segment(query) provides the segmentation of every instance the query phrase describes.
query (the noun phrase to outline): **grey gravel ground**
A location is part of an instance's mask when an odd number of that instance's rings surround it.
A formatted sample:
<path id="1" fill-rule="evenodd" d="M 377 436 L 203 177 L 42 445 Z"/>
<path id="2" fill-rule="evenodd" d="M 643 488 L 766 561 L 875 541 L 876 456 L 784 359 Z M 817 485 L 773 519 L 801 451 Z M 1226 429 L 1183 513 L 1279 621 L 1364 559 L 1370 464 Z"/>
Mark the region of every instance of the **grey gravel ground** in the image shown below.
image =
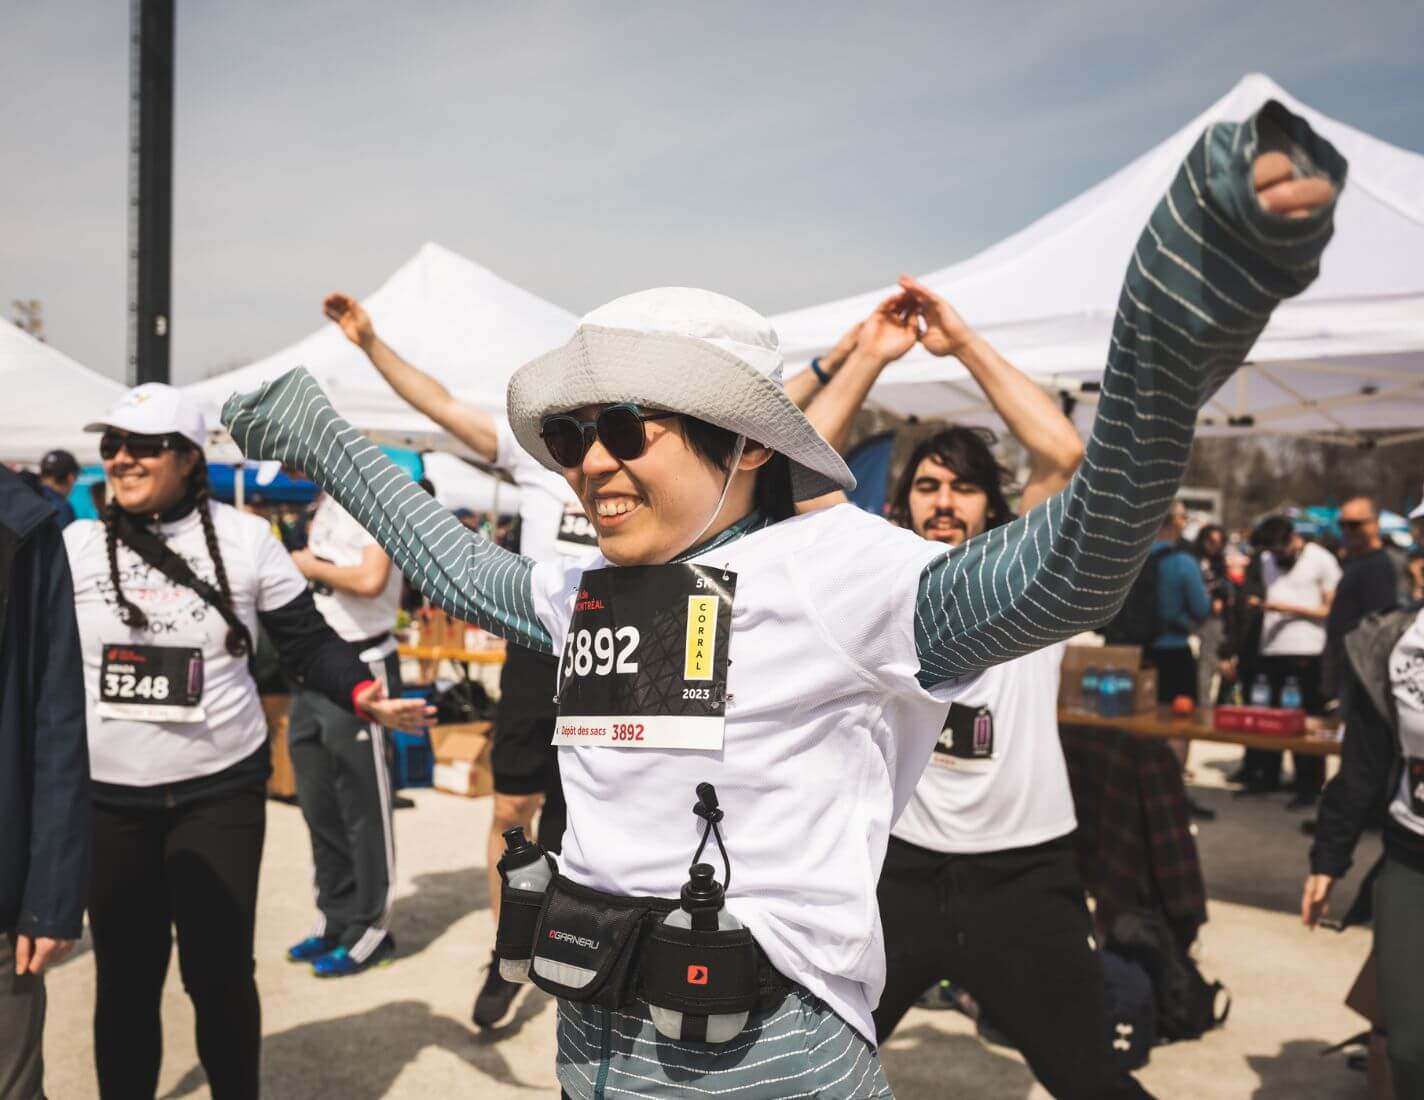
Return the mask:
<path id="1" fill-rule="evenodd" d="M 512 1024 L 496 1035 L 476 1035 L 468 1015 L 492 934 L 482 864 L 490 803 L 419 790 L 416 809 L 397 814 L 400 885 L 395 921 L 401 957 L 388 968 L 338 982 L 321 982 L 281 960 L 284 947 L 303 935 L 311 919 L 310 854 L 304 826 L 296 808 L 272 803 L 259 913 L 258 976 L 264 1007 L 264 1093 L 275 1100 L 557 1096 L 552 1069 L 554 1006 L 538 991 L 524 995 Z M 1202 826 L 1199 838 L 1212 903 L 1199 958 L 1204 972 L 1229 984 L 1236 1000 L 1228 1026 L 1201 1041 L 1158 1048 L 1140 1079 L 1159 1098 L 1362 1098 L 1365 1082 L 1337 1056 L 1320 1057 L 1321 1049 L 1363 1027 L 1341 1001 L 1369 949 L 1368 931 L 1307 933 L 1296 914 L 1308 840 L 1297 831 L 1301 816 L 1284 810 L 1284 798 L 1236 800 L 1220 783 L 1237 750 L 1197 745 L 1193 758 L 1199 800 L 1219 810 L 1219 821 Z M 915 1010 L 884 1049 L 887 1072 L 900 1100 L 964 1096 L 1026 1100 L 1044 1097 L 1015 1053 L 982 1043 L 959 1014 Z M 95 1096 L 90 1028 L 95 967 L 86 947 L 52 974 L 46 1048 L 49 1095 L 56 1100 Z M 164 999 L 165 1055 L 160 1097 L 208 1097 L 195 1056 L 191 1012 L 174 963 Z M 1345 901 L 1379 846 L 1369 837 L 1353 876 L 1338 896 Z"/>

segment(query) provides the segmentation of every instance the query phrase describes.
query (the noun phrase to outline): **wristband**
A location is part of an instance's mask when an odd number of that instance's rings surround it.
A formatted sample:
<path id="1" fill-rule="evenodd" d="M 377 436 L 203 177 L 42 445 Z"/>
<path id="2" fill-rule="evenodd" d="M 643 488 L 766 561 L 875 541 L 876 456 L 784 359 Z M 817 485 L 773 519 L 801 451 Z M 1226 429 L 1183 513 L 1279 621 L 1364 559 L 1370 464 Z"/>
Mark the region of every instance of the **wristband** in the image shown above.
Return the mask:
<path id="1" fill-rule="evenodd" d="M 814 357 L 810 362 L 809 366 L 812 372 L 822 385 L 828 384 L 831 380 L 831 376 L 822 369 L 820 357 Z"/>
<path id="2" fill-rule="evenodd" d="M 352 689 L 351 696 L 352 710 L 357 717 L 367 722 L 376 722 L 376 719 L 364 710 L 357 701 L 357 697 L 377 681 L 371 679 L 367 679 L 360 682 Z"/>

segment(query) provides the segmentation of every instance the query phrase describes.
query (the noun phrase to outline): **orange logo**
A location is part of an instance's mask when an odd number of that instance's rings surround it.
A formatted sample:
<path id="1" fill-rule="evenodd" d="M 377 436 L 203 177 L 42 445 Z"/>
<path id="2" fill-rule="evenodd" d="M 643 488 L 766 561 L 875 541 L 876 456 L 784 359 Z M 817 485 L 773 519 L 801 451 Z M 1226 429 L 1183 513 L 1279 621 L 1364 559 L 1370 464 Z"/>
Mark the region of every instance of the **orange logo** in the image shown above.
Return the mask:
<path id="1" fill-rule="evenodd" d="M 687 980 L 688 984 L 697 985 L 707 985 L 709 980 L 709 971 L 706 966 L 698 965 L 688 965 Z"/>

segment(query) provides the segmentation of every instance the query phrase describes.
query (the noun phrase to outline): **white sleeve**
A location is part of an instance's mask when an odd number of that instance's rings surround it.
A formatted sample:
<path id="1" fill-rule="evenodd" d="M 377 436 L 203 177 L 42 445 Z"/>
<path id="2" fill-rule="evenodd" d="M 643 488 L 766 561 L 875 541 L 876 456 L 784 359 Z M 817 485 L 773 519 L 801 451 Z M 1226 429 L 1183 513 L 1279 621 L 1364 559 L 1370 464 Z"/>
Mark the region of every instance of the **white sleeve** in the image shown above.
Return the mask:
<path id="1" fill-rule="evenodd" d="M 276 534 L 265 521 L 248 522 L 256 517 L 244 517 L 244 524 L 251 526 L 252 552 L 257 580 L 256 608 L 258 612 L 269 612 L 285 606 L 300 596 L 309 586 Z"/>
<path id="2" fill-rule="evenodd" d="M 1336 557 L 1321 547 L 1320 587 L 1324 595 L 1328 596 L 1332 595 L 1338 586 L 1343 575 L 1343 569 Z"/>

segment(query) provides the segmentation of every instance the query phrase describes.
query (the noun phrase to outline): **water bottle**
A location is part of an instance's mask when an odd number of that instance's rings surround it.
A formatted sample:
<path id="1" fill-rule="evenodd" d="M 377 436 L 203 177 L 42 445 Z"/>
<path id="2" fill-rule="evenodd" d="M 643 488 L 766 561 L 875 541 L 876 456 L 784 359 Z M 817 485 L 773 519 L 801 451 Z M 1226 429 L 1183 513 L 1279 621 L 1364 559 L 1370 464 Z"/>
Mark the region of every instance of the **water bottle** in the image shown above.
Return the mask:
<path id="1" fill-rule="evenodd" d="M 525 891 L 543 893 L 551 881 L 552 871 L 543 848 L 527 839 L 521 827 L 514 827 L 503 832 L 506 849 L 499 866 L 510 888 Z M 514 959 L 500 958 L 499 963 L 500 976 L 509 982 L 529 983 L 530 958 Z"/>
<path id="2" fill-rule="evenodd" d="M 1302 693 L 1298 679 L 1294 676 L 1289 676 L 1282 687 L 1280 706 L 1284 709 L 1291 710 L 1298 710 L 1303 709 Z"/>
<path id="3" fill-rule="evenodd" d="M 725 909 L 723 887 L 716 881 L 714 868 L 710 864 L 698 863 L 690 867 L 690 878 L 681 890 L 681 906 L 664 917 L 664 923 L 671 927 L 701 931 L 727 931 L 741 928 L 742 924 Z M 705 1042 L 714 1044 L 728 1042 L 743 1030 L 749 1017 L 749 1011 L 708 1015 L 706 1019 Z M 651 1018 L 658 1032 L 665 1037 L 674 1040 L 682 1040 L 684 1016 L 683 1012 L 650 1004 Z"/>
<path id="4" fill-rule="evenodd" d="M 1125 667 L 1119 670 L 1119 678 L 1115 701 L 1117 708 L 1117 716 L 1131 716 L 1135 709 L 1136 687 L 1135 675 Z"/>
<path id="5" fill-rule="evenodd" d="M 1099 687 L 1099 675 L 1097 667 L 1089 665 L 1083 670 L 1078 710 L 1091 713 L 1096 707 Z"/>
<path id="6" fill-rule="evenodd" d="M 1110 666 L 1105 668 L 1099 678 L 1097 708 L 1097 712 L 1100 717 L 1113 717 L 1116 712 L 1116 696 L 1119 685 L 1117 670 Z"/>
<path id="7" fill-rule="evenodd" d="M 1257 675 L 1252 685 L 1250 695 L 1250 705 L 1257 707 L 1269 707 L 1271 702 L 1271 695 L 1269 683 L 1264 673 Z"/>

